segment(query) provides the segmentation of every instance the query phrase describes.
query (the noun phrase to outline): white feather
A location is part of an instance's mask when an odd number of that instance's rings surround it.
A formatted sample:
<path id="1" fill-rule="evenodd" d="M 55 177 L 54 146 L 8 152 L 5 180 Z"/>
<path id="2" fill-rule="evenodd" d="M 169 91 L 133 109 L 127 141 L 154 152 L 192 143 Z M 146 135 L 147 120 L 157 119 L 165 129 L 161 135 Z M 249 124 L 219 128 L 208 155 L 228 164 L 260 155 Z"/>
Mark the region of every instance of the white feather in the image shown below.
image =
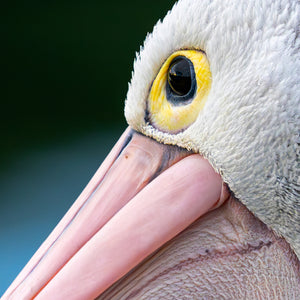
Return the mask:
<path id="1" fill-rule="evenodd" d="M 164 19 L 155 26 L 152 34 L 148 36 L 143 47 L 134 64 L 134 72 L 126 100 L 125 113 L 128 123 L 135 129 L 164 143 L 177 145 L 200 153 L 206 157 L 220 174 L 238 199 L 252 212 L 277 233 L 285 237 L 300 259 L 300 166 L 299 157 L 300 107 L 299 103 L 300 73 L 300 2 L 293 0 L 253 0 L 249 1 L 231 0 L 182 0 L 177 3 Z M 145 122 L 145 112 L 148 94 L 152 83 L 163 63 L 172 52 L 183 48 L 194 48 L 204 50 L 209 60 L 212 74 L 212 87 L 204 108 L 200 113 L 196 122 L 183 132 L 173 135 L 161 132 Z"/>

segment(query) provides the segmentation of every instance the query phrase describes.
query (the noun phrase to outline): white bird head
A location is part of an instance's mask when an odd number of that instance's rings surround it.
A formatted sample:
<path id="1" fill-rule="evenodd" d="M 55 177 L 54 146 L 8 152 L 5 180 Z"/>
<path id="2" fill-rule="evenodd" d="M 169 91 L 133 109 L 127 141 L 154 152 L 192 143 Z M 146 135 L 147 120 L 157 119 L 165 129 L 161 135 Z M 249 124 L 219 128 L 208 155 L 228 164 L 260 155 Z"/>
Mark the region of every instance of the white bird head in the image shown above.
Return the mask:
<path id="1" fill-rule="evenodd" d="M 127 121 L 134 129 L 163 143 L 176 145 L 199 153 L 206 157 L 228 185 L 230 189 L 239 200 L 262 221 L 287 240 L 300 259 L 300 164 L 299 160 L 300 146 L 300 105 L 299 100 L 300 78 L 300 38 L 299 34 L 300 6 L 298 1 L 277 0 L 257 1 L 224 1 L 220 0 L 208 1 L 183 0 L 178 2 L 164 20 L 156 25 L 152 34 L 148 36 L 134 64 L 134 71 L 127 97 L 125 112 Z M 193 102 L 198 98 L 205 103 L 199 110 L 195 119 L 191 124 L 171 133 L 156 121 L 149 110 L 152 101 L 149 97 L 153 83 L 164 63 L 170 64 L 169 57 L 184 49 L 181 55 L 189 55 L 190 50 L 203 51 L 208 61 L 211 74 L 211 84 L 205 97 L 195 94 Z M 171 117 L 163 111 L 165 123 L 171 122 Z M 187 118 L 193 118 L 193 106 L 187 112 Z M 170 102 L 171 110 L 176 110 L 179 106 Z M 163 103 L 157 110 L 163 110 Z M 182 106 L 190 104 L 183 101 Z"/>
<path id="2" fill-rule="evenodd" d="M 125 116 L 132 130 L 122 137 L 81 195 L 53 232 L 33 257 L 6 293 L 3 299 L 94 299 L 144 259 L 208 211 L 214 209 L 228 198 L 224 184 L 228 186 L 232 194 L 248 208 L 246 215 L 258 226 L 260 233 L 271 232 L 257 218 L 263 222 L 277 234 L 276 239 L 284 242 L 293 259 L 287 259 L 285 265 L 292 279 L 282 287 L 296 295 L 299 291 L 300 228 L 300 183 L 299 148 L 300 108 L 299 104 L 300 72 L 300 5 L 298 0 L 251 0 L 247 1 L 231 0 L 180 0 L 162 21 L 157 24 L 137 56 L 125 106 Z M 241 273 L 236 264 L 233 270 L 235 278 Z M 272 253 L 271 258 L 267 255 L 263 258 L 268 261 L 277 260 Z M 204 230 L 202 242 L 208 233 Z M 280 265 L 277 270 L 281 276 L 282 272 Z M 213 282 L 208 271 L 208 281 Z M 244 217 L 237 216 L 238 223 Z M 247 236 L 252 235 L 244 228 Z M 298 258 L 294 254 L 287 243 L 291 246 Z M 179 147 L 167 146 L 162 144 L 175 145 Z M 274 290 L 279 290 L 276 282 Z"/>

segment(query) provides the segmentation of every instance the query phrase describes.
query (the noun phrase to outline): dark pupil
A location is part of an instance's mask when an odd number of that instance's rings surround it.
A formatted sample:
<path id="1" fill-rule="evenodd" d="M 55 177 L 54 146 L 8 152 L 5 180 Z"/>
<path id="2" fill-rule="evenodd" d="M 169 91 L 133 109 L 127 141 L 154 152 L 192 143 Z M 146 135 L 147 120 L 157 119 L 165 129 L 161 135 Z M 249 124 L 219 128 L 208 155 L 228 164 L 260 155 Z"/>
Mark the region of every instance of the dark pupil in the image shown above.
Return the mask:
<path id="1" fill-rule="evenodd" d="M 192 82 L 191 81 L 191 74 L 190 65 L 187 59 L 182 58 L 178 58 L 170 65 L 168 73 L 168 81 L 171 88 L 174 93 L 181 96 L 185 95 L 190 91 Z"/>

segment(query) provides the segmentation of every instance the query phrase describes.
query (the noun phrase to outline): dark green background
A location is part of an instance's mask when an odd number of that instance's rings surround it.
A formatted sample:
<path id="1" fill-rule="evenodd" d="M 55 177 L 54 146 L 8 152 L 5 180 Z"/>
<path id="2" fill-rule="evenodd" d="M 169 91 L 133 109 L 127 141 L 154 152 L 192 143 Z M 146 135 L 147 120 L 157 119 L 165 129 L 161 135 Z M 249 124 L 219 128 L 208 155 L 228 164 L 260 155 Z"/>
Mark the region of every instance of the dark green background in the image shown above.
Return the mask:
<path id="1" fill-rule="evenodd" d="M 8 2 L 0 4 L 0 68 L 1 76 L 0 91 L 1 107 L 0 123 L 1 129 L 0 150 L 0 295 L 1 295 L 82 190 L 126 125 L 123 113 L 124 101 L 130 79 L 135 52 L 139 50 L 147 33 L 152 31 L 153 25 L 166 14 L 175 1 L 147 1 L 33 1 L 28 1 Z"/>
<path id="2" fill-rule="evenodd" d="M 1 130 L 1 164 L 9 163 L 8 159 L 26 147 L 36 147 L 44 143 L 50 143 L 54 139 L 62 139 L 99 126 L 110 126 L 117 123 L 125 125 L 123 114 L 123 105 L 130 79 L 135 52 L 139 50 L 147 32 L 151 32 L 154 24 L 170 9 L 174 1 L 67 1 L 43 1 L 39 0 L 2 4 L 0 19 L 1 55 Z"/>

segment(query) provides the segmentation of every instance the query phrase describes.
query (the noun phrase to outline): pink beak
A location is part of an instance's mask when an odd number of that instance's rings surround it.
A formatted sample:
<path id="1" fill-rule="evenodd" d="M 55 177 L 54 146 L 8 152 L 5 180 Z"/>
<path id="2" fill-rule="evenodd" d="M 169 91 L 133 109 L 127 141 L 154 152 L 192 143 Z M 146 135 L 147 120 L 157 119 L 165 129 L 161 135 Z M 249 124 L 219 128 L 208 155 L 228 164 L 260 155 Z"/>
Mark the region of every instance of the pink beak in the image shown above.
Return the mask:
<path id="1" fill-rule="evenodd" d="M 228 193 L 221 178 L 204 158 L 175 146 L 163 145 L 128 128 L 117 143 L 80 196 L 5 293 L 2 299 L 94 299 L 153 252 L 175 236 L 208 211 L 218 206 L 228 198 Z"/>

